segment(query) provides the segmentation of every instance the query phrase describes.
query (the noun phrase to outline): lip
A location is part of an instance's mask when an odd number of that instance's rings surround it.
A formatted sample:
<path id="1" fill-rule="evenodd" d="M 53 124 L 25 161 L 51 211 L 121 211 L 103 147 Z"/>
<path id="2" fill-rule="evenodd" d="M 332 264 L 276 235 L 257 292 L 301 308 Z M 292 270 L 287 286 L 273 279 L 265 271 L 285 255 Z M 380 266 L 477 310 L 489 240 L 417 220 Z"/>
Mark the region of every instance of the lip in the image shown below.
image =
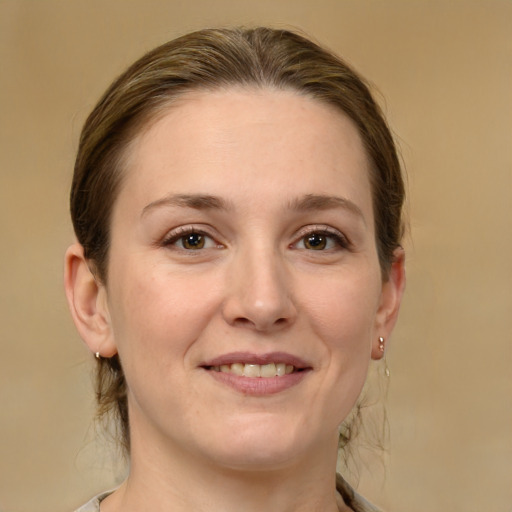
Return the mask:
<path id="1" fill-rule="evenodd" d="M 203 362 L 198 366 L 204 367 L 228 365 L 242 362 L 248 364 L 254 364 L 263 365 L 271 363 L 283 363 L 288 365 L 292 365 L 297 369 L 304 370 L 313 368 L 312 366 L 302 359 L 294 355 L 283 352 L 274 352 L 262 354 L 257 354 L 249 352 L 234 352 L 225 354 Z"/>
<path id="2" fill-rule="evenodd" d="M 312 369 L 312 366 L 302 359 L 294 355 L 282 352 L 276 352 L 261 354 L 257 354 L 246 352 L 233 352 L 216 357 L 199 365 L 207 373 L 217 382 L 230 387 L 240 393 L 247 395 L 258 396 L 273 395 L 286 390 L 302 382 L 308 375 Z M 241 362 L 248 364 L 253 364 L 264 365 L 272 362 L 293 365 L 297 371 L 286 375 L 267 378 L 255 378 L 242 376 L 210 370 L 209 368 L 215 366 L 228 365 Z"/>

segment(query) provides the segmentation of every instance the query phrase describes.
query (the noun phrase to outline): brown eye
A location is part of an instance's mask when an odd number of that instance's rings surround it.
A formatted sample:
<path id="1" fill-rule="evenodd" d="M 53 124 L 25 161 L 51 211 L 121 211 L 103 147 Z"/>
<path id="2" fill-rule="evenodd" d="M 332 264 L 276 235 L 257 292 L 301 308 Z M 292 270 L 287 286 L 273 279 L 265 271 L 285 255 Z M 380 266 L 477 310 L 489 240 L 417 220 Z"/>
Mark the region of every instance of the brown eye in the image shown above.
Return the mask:
<path id="1" fill-rule="evenodd" d="M 222 247 L 209 235 L 193 227 L 184 226 L 173 230 L 162 242 L 162 246 L 163 246 L 169 249 L 175 249 L 187 252 L 191 252 Z"/>
<path id="2" fill-rule="evenodd" d="M 303 238 L 305 248 L 311 250 L 324 250 L 327 246 L 327 236 L 323 234 L 319 233 L 313 233 Z"/>
<path id="3" fill-rule="evenodd" d="M 199 233 L 190 233 L 180 238 L 182 248 L 189 250 L 194 250 L 203 249 L 205 245 L 205 236 Z"/>

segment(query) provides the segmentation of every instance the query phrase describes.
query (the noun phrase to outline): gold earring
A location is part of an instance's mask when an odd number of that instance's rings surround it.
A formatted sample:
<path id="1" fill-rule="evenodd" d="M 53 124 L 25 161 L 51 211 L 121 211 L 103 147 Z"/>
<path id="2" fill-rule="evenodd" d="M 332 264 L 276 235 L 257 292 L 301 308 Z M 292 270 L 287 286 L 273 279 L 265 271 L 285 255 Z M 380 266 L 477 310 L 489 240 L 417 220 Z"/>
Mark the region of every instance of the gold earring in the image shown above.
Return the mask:
<path id="1" fill-rule="evenodd" d="M 379 340 L 379 349 L 383 354 L 385 350 L 385 340 L 383 337 L 379 337 L 378 342 Z M 385 367 L 384 372 L 386 376 L 386 377 L 390 377 L 390 371 L 388 367 L 385 355 L 384 354 L 384 359 Z"/>

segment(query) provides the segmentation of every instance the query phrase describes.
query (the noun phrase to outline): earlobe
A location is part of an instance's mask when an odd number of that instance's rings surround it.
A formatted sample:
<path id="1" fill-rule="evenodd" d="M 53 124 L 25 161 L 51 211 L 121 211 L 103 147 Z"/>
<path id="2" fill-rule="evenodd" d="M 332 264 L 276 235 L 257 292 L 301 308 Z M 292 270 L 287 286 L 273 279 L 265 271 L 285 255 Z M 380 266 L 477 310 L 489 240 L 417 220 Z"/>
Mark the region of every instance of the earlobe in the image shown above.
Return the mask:
<path id="1" fill-rule="evenodd" d="M 74 323 L 81 337 L 93 353 L 98 353 L 104 357 L 110 357 L 117 353 L 113 333 L 111 327 L 107 302 L 106 287 L 98 281 L 90 269 L 87 261 L 84 256 L 83 248 L 78 242 L 68 248 L 65 257 L 64 279 L 66 296 Z"/>
<path id="2" fill-rule="evenodd" d="M 382 286 L 381 301 L 377 312 L 375 329 L 371 355 L 372 359 L 381 359 L 384 355 L 387 341 L 396 323 L 405 286 L 406 279 L 405 272 L 405 254 L 403 248 L 399 247 L 394 252 L 394 258 L 389 272 L 389 276 L 387 280 L 383 282 Z"/>

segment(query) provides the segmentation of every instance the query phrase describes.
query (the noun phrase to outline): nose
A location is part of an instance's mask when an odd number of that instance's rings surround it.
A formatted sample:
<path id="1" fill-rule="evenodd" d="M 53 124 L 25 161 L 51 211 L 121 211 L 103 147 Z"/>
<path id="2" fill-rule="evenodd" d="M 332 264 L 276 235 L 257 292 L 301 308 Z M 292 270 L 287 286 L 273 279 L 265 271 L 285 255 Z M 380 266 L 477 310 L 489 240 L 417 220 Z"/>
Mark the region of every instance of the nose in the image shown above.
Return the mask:
<path id="1" fill-rule="evenodd" d="M 227 293 L 223 305 L 223 315 L 226 322 L 232 326 L 245 327 L 261 332 L 269 332 L 282 329 L 293 323 L 297 315 L 297 310 L 294 302 L 291 276 L 283 261 L 273 249 L 254 251 L 246 251 L 236 256 L 229 269 L 227 276 Z"/>

